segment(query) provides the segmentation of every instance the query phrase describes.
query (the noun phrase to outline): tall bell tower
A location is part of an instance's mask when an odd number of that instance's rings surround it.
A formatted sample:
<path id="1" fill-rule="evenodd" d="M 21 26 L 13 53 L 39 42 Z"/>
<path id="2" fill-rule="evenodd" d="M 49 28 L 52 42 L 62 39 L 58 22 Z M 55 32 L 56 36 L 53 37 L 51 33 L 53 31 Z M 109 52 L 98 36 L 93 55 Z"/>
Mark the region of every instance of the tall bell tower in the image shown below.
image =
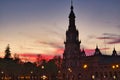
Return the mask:
<path id="1" fill-rule="evenodd" d="M 81 41 L 79 39 L 79 33 L 77 29 L 76 30 L 75 19 L 75 15 L 73 9 L 74 9 L 73 4 L 71 1 L 71 10 L 69 16 L 69 23 L 68 30 L 66 32 L 66 41 L 64 42 L 65 46 L 65 49 L 63 55 L 63 68 L 64 74 L 63 75 L 65 78 L 65 80 L 77 80 L 75 79 L 76 73 L 76 72 L 80 64 L 80 58 L 81 54 L 80 45 Z"/>

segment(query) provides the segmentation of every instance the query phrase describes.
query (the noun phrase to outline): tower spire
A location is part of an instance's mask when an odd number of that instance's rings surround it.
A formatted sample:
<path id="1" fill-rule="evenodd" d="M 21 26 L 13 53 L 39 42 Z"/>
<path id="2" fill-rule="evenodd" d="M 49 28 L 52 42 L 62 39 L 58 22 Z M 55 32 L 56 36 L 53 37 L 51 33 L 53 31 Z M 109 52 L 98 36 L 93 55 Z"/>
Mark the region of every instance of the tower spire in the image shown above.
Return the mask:
<path id="1" fill-rule="evenodd" d="M 98 55 L 96 56 L 101 55 L 103 54 L 101 53 L 99 47 L 98 49 L 98 45 L 96 45 L 96 47 L 94 55 Z"/>
<path id="2" fill-rule="evenodd" d="M 71 10 L 73 10 L 73 1 L 71 0 Z"/>
<path id="3" fill-rule="evenodd" d="M 117 56 L 117 52 L 115 48 L 115 46 L 113 50 L 112 56 Z"/>
<path id="4" fill-rule="evenodd" d="M 71 7 L 73 5 L 73 1 L 71 0 Z"/>
<path id="5" fill-rule="evenodd" d="M 75 22 L 75 15 L 73 9 L 74 9 L 73 6 L 73 1 L 71 0 L 71 9 L 70 7 L 71 10 L 69 16 L 69 29 L 74 30 L 76 29 Z"/>
<path id="6" fill-rule="evenodd" d="M 64 75 L 65 80 L 74 80 L 72 79 L 77 80 L 78 80 L 78 77 L 74 75 L 74 73 L 69 74 L 71 73 L 68 72 L 71 70 L 74 72 L 76 71 L 76 68 L 80 67 L 77 65 L 81 65 L 79 64 L 80 60 L 80 57 L 82 57 L 82 55 L 85 56 L 84 54 L 85 52 L 83 49 L 83 55 L 80 48 L 80 45 L 81 41 L 79 41 L 79 33 L 77 29 L 76 30 L 75 21 L 75 15 L 73 9 L 73 4 L 72 0 L 69 1 L 71 1 L 70 10 L 69 19 L 69 23 L 68 30 L 66 32 L 66 41 L 64 42 L 65 46 L 65 49 L 63 55 L 63 63 L 62 67 L 64 67 L 62 69 L 64 70 L 61 70 L 65 72 L 63 73 L 65 76 Z M 65 75 L 69 75 L 70 76 L 67 76 Z"/>

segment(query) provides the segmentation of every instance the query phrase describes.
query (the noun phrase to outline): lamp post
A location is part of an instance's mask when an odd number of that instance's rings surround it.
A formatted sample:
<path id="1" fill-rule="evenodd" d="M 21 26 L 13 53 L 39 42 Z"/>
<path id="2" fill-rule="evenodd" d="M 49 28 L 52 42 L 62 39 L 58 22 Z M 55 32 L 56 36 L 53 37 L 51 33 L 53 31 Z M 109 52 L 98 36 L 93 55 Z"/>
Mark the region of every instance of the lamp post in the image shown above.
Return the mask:
<path id="1" fill-rule="evenodd" d="M 31 70 L 30 75 L 31 80 L 33 79 L 33 70 L 32 72 Z"/>
<path id="2" fill-rule="evenodd" d="M 1 79 L 4 80 L 4 76 L 5 78 L 4 73 L 2 70 L 1 72 L 2 76 L 1 74 Z"/>
<path id="3" fill-rule="evenodd" d="M 42 72 L 42 74 L 40 78 L 43 80 L 46 80 L 48 78 L 45 74 L 45 66 L 43 65 L 41 66 Z"/>

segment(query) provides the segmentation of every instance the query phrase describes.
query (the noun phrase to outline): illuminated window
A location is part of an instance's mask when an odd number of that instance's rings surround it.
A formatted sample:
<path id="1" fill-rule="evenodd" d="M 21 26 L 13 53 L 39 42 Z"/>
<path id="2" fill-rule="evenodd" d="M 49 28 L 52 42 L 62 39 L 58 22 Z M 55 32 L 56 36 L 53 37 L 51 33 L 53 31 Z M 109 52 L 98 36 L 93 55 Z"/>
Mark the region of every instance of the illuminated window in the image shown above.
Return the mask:
<path id="1" fill-rule="evenodd" d="M 71 72 L 72 72 L 71 68 L 68 68 L 68 71 Z"/>

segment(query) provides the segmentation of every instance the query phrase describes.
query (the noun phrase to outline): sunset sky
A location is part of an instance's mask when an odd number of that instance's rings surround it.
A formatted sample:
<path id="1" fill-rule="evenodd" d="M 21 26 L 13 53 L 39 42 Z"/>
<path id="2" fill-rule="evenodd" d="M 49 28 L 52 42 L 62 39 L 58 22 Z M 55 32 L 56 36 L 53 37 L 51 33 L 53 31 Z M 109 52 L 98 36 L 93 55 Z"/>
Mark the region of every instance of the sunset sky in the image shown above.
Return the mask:
<path id="1" fill-rule="evenodd" d="M 4 54 L 4 50 L 6 49 L 7 44 L 10 44 L 11 52 L 13 54 L 17 53 L 18 54 L 23 58 L 31 58 L 31 60 L 36 59 L 36 54 L 41 54 L 45 56 L 43 57 L 50 57 L 56 55 L 63 55 L 65 36 L 66 38 L 65 33 L 68 28 L 68 16 L 70 12 L 70 0 L 0 0 L 0 54 L 1 58 Z M 102 51 L 104 55 L 105 54 L 111 55 L 112 53 L 113 48 L 115 47 L 117 52 L 120 53 L 120 0 L 73 0 L 74 10 L 76 17 L 76 26 L 79 31 L 79 38 L 81 41 L 81 49 L 85 48 L 87 55 L 91 55 L 94 51 L 94 50 L 97 44 Z"/>

